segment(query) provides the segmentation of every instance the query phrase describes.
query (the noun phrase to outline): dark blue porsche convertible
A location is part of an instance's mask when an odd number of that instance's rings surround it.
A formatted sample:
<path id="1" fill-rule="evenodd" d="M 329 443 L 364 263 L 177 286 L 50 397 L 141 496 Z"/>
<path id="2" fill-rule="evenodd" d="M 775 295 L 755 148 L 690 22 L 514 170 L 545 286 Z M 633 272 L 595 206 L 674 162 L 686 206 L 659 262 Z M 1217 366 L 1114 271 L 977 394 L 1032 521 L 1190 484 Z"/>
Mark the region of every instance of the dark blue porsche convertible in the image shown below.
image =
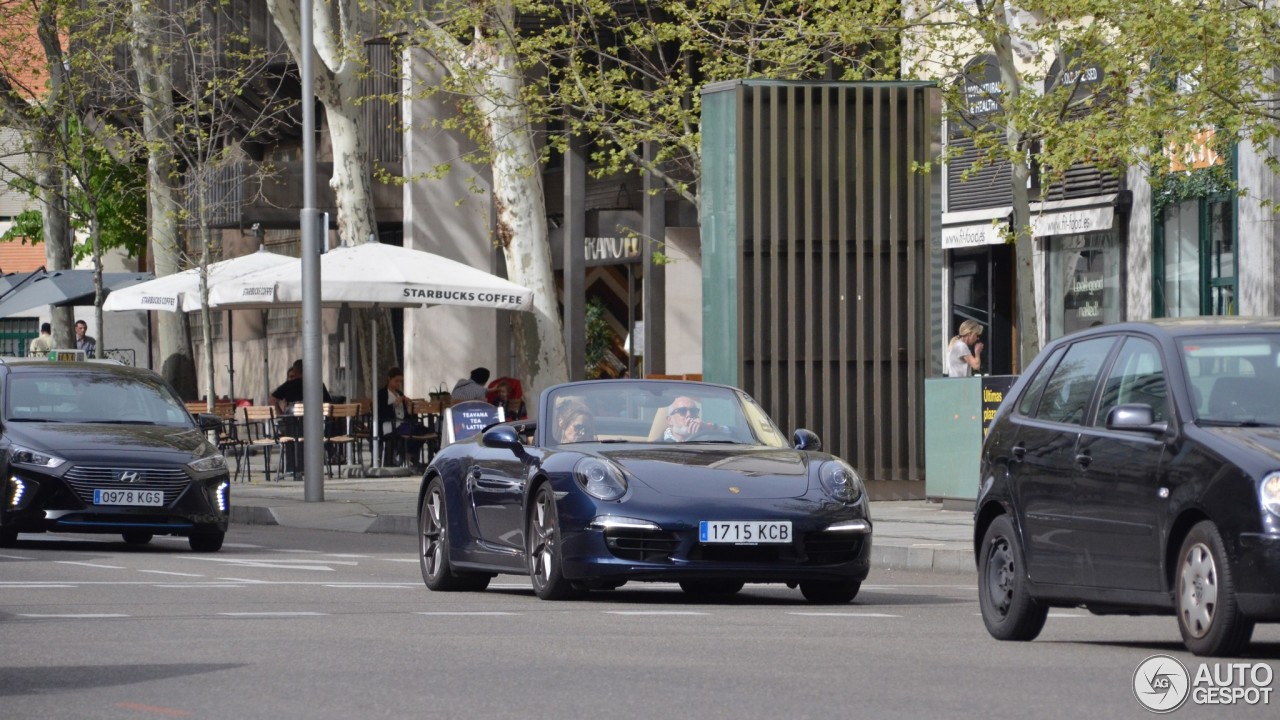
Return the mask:
<path id="1" fill-rule="evenodd" d="M 528 574 L 537 597 L 550 600 L 577 597 L 588 591 L 614 589 L 629 581 L 677 581 L 685 592 L 702 597 L 737 593 L 747 583 L 782 583 L 799 588 L 807 600 L 826 604 L 852 601 L 868 573 L 872 526 L 865 489 L 858 473 L 841 459 L 822 452 L 815 434 L 800 428 L 789 442 L 758 404 L 742 390 L 712 384 L 650 380 L 602 380 L 558 385 L 542 392 L 536 419 L 498 424 L 437 454 L 425 471 L 419 498 L 420 565 L 425 584 L 434 591 L 483 590 L 495 574 Z"/>

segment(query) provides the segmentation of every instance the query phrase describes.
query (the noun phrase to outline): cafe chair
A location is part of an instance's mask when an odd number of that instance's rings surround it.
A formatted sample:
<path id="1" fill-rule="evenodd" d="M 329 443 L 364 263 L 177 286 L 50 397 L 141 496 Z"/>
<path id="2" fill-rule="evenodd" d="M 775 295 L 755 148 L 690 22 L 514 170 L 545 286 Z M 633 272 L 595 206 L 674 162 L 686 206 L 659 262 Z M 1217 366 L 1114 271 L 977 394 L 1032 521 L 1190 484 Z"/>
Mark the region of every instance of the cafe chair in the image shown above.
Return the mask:
<path id="1" fill-rule="evenodd" d="M 282 448 L 278 439 L 275 408 L 268 406 L 250 406 L 241 407 L 243 414 L 243 423 L 241 427 L 243 431 L 244 455 L 247 462 L 253 452 L 260 451 L 264 458 L 263 468 L 266 481 L 271 482 L 271 450 Z"/>

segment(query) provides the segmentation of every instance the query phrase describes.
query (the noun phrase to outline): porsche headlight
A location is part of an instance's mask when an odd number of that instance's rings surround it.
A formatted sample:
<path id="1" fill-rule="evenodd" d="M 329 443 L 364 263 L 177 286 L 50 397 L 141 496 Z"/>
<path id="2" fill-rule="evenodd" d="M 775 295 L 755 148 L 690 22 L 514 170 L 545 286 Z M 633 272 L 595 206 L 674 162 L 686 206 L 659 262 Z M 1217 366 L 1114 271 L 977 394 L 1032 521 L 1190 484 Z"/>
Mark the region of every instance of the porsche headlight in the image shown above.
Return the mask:
<path id="1" fill-rule="evenodd" d="M 627 490 L 627 484 L 621 471 L 611 463 L 597 458 L 587 457 L 579 461 L 574 469 L 576 479 L 586 492 L 594 497 L 604 500 L 615 500 L 623 496 Z"/>
<path id="2" fill-rule="evenodd" d="M 225 457 L 221 454 L 216 454 L 197 459 L 187 464 L 196 472 L 207 472 L 214 471 L 226 468 L 226 464 Z"/>
<path id="3" fill-rule="evenodd" d="M 1265 509 L 1274 515 L 1280 516 L 1280 471 L 1271 473 L 1263 478 L 1260 487 L 1260 494 L 1262 503 Z"/>
<path id="4" fill-rule="evenodd" d="M 10 462 L 15 464 L 26 465 L 49 469 L 57 468 L 66 462 L 66 460 L 50 453 L 17 445 L 13 445 L 10 450 Z"/>
<path id="5" fill-rule="evenodd" d="M 863 483 L 857 472 L 847 464 L 838 460 L 824 462 L 818 471 L 822 485 L 828 494 L 835 499 L 843 503 L 852 504 L 858 501 L 864 493 Z"/>

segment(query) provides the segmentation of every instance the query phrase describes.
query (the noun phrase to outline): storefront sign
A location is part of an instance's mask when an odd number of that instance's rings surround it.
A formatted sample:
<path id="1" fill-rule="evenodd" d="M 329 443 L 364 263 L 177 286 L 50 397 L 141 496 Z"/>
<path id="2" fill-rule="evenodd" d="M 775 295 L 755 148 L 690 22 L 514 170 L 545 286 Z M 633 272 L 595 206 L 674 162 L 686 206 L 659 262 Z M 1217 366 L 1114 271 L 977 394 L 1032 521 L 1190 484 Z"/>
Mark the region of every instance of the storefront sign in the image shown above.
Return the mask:
<path id="1" fill-rule="evenodd" d="M 637 237 L 585 237 L 585 260 L 587 266 L 634 262 L 640 259 L 641 240 Z"/>
<path id="2" fill-rule="evenodd" d="M 1044 212 L 1033 215 L 1031 223 L 1033 236 L 1038 237 L 1087 233 L 1110 230 L 1114 222 L 1114 206 L 1109 205 L 1100 207 L 1077 209 L 1055 212 Z"/>
<path id="3" fill-rule="evenodd" d="M 994 244 L 1003 244 L 1005 239 L 1002 229 L 1003 225 L 993 221 L 981 224 L 951 227 L 944 227 L 941 234 L 942 248 L 943 250 Z"/>
<path id="4" fill-rule="evenodd" d="M 984 439 L 1000 405 L 1018 377 L 1013 375 L 982 376 L 982 430 Z"/>
<path id="5" fill-rule="evenodd" d="M 1169 159 L 1171 172 L 1183 172 L 1195 169 L 1202 169 L 1223 164 L 1224 158 L 1214 150 L 1215 129 L 1211 128 L 1196 132 L 1188 143 L 1170 142 L 1164 149 L 1164 153 Z"/>

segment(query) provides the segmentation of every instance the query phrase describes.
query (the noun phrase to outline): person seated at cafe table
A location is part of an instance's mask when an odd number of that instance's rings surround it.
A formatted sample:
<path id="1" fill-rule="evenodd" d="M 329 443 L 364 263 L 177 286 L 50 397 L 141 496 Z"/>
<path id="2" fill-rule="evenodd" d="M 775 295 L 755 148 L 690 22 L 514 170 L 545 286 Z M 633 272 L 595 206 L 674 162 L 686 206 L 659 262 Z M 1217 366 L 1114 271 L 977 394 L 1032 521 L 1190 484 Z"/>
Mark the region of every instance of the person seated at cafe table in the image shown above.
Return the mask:
<path id="1" fill-rule="evenodd" d="M 404 394 L 404 378 L 402 369 L 396 365 L 388 369 L 386 384 L 377 392 L 378 413 L 383 451 L 384 464 L 401 465 L 407 459 L 410 466 L 417 468 L 423 442 L 411 438 L 425 434 L 427 428 L 411 413 L 412 400 Z"/>
<path id="2" fill-rule="evenodd" d="M 297 359 L 288 371 L 286 381 L 272 391 L 270 398 L 272 405 L 282 414 L 288 413 L 292 404 L 303 401 L 304 384 L 303 379 L 303 359 Z M 322 390 L 323 402 L 332 402 L 331 395 L 322 382 Z"/>
<path id="3" fill-rule="evenodd" d="M 459 402 L 477 400 L 486 401 L 486 385 L 490 376 L 490 371 L 484 367 L 477 367 L 470 372 L 469 377 L 460 379 L 455 385 L 451 393 L 451 401 L 455 403 Z"/>
<path id="4" fill-rule="evenodd" d="M 288 371 L 287 380 L 271 392 L 270 401 L 280 415 L 285 417 L 280 425 L 280 430 L 283 435 L 300 438 L 303 434 L 301 418 L 292 416 L 292 404 L 303 402 L 304 383 L 303 378 L 303 359 L 297 359 Z M 295 472 L 298 463 L 301 443 L 294 443 L 294 452 L 283 452 L 285 472 Z M 323 402 L 333 402 L 326 387 L 322 384 Z"/>

